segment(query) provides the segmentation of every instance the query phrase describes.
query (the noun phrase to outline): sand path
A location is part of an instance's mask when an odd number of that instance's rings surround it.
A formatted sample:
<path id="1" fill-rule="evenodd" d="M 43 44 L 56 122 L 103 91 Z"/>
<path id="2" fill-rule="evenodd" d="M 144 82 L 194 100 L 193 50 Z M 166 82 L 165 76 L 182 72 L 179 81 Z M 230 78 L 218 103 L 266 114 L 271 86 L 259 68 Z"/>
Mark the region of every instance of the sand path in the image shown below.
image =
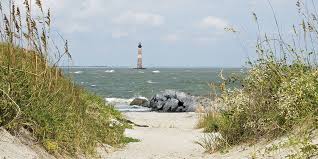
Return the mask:
<path id="1" fill-rule="evenodd" d="M 122 149 L 115 152 L 104 158 L 113 159 L 180 159 L 189 159 L 208 158 L 201 147 L 193 142 L 198 141 L 203 134 L 198 130 L 194 128 L 198 118 L 195 113 L 157 113 L 153 112 L 141 113 L 132 112 L 130 113 L 125 113 L 128 119 L 138 124 L 146 125 L 150 126 L 148 128 L 136 127 L 132 130 L 127 130 L 126 135 L 134 138 L 142 140 L 136 143 L 131 143 L 126 146 Z"/>

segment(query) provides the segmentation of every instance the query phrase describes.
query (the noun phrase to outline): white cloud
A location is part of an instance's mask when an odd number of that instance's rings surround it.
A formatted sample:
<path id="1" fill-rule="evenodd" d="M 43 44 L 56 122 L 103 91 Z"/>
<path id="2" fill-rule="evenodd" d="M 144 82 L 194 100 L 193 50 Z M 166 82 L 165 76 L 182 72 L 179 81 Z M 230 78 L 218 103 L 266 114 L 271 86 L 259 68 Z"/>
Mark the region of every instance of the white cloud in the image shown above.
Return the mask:
<path id="1" fill-rule="evenodd" d="M 106 15 L 108 10 L 104 7 L 107 6 L 107 2 L 106 2 L 103 0 L 82 0 L 81 4 L 79 1 L 80 5 L 77 9 L 77 17 L 81 17 L 85 19 L 86 18 L 99 16 Z"/>
<path id="2" fill-rule="evenodd" d="M 201 20 L 201 22 L 199 24 L 200 27 L 203 28 L 207 29 L 208 28 L 213 28 L 222 30 L 229 25 L 227 21 L 223 19 L 213 16 L 208 16 Z"/>
<path id="3" fill-rule="evenodd" d="M 46 10 L 49 8 L 54 12 L 59 11 L 66 5 L 66 3 L 65 1 L 53 0 L 43 0 L 45 1 L 41 1 L 43 9 Z M 35 0 L 33 0 L 31 5 L 32 8 L 31 9 L 33 13 L 34 15 L 35 13 L 35 15 L 40 13 L 39 7 L 37 5 Z M 15 1 L 17 6 L 20 7 L 20 10 L 23 11 L 22 13 L 24 13 L 25 6 L 23 5 L 25 4 L 23 4 L 25 0 L 17 0 Z"/>
<path id="4" fill-rule="evenodd" d="M 148 13 L 143 12 L 139 12 L 127 11 L 129 12 L 124 13 L 117 17 L 113 19 L 113 21 L 115 24 L 132 25 L 144 25 L 159 26 L 163 24 L 164 24 L 164 17 L 158 14 Z"/>
<path id="5" fill-rule="evenodd" d="M 86 25 L 78 23 L 66 22 L 62 22 L 60 23 L 56 23 L 55 26 L 61 30 L 64 32 L 62 33 L 67 33 L 82 32 L 88 32 L 90 31 L 90 27 Z M 65 27 L 66 26 L 68 27 Z"/>
<path id="6" fill-rule="evenodd" d="M 179 38 L 178 38 L 177 34 L 169 34 L 167 35 L 162 37 L 161 40 L 165 42 L 171 43 L 175 43 Z"/>
<path id="7" fill-rule="evenodd" d="M 117 30 L 115 31 L 113 31 L 112 34 L 112 38 L 118 39 L 124 37 L 126 37 L 130 34 L 127 32 L 125 32 Z"/>
<path id="8" fill-rule="evenodd" d="M 194 44 L 196 44 L 197 46 L 212 45 L 210 44 L 217 40 L 217 38 L 215 37 L 205 37 L 201 36 L 203 37 L 197 37 L 193 39 Z"/>

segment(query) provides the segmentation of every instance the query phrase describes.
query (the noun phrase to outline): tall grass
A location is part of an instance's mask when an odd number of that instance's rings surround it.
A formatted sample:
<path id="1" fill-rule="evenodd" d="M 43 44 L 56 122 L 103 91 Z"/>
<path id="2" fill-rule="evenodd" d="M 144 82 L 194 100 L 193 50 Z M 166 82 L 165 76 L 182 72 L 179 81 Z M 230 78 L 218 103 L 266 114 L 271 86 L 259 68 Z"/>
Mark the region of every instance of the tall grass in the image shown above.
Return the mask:
<path id="1" fill-rule="evenodd" d="M 57 67 L 63 58 L 72 59 L 68 49 L 68 42 L 63 40 L 64 45 L 60 48 L 54 40 L 51 31 L 51 15 L 50 10 L 45 11 L 41 0 L 24 0 L 23 4 L 17 4 L 12 0 L 0 1 L 0 36 L 1 40 L 0 47 L 0 126 L 5 128 L 14 134 L 20 133 L 21 128 L 28 130 L 36 138 L 37 142 L 43 145 L 51 154 L 60 154 L 68 156 L 74 156 L 82 154 L 89 155 L 93 155 L 98 143 L 103 144 L 118 145 L 126 140 L 123 134 L 125 128 L 125 124 L 114 125 L 113 120 L 123 121 L 121 114 L 109 106 L 100 98 L 75 85 L 68 77 L 63 76 L 62 70 Z M 38 14 L 32 14 L 35 9 Z M 38 7 L 30 6 L 35 4 Z"/>
<path id="2" fill-rule="evenodd" d="M 307 134 L 317 129 L 318 117 L 318 77 L 317 58 L 318 23 L 317 19 L 318 15 L 315 8 L 307 8 L 306 2 L 302 1 L 298 1 L 296 5 L 302 20 L 298 28 L 297 25 L 292 27 L 293 33 L 284 36 L 279 26 L 278 21 L 274 12 L 274 19 L 277 26 L 277 31 L 276 35 L 261 34 L 261 29 L 259 32 L 260 36 L 257 41 L 256 50 L 258 57 L 253 61 L 249 61 L 248 71 L 243 79 L 239 80 L 244 88 L 228 89 L 226 84 L 232 80 L 223 79 L 224 81 L 218 85 L 222 93 L 218 98 L 225 107 L 219 112 L 210 112 L 202 118 L 199 126 L 204 128 L 206 132 L 217 132 L 221 133 L 225 143 L 219 145 L 236 145 L 241 143 L 254 142 L 264 138 L 271 140 L 286 134 L 295 134 L 301 137 L 301 134 Z M 257 14 L 253 13 L 254 18 L 258 25 L 258 19 Z M 230 31 L 237 32 L 233 29 L 226 29 Z M 223 148 L 219 147 L 216 150 Z"/>

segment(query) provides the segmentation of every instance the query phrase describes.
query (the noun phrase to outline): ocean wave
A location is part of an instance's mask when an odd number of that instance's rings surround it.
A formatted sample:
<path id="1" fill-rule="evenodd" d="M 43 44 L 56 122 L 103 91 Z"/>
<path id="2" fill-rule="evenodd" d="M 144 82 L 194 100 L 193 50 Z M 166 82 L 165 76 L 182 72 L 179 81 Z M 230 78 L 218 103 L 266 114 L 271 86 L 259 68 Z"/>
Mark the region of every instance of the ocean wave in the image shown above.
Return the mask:
<path id="1" fill-rule="evenodd" d="M 105 98 L 105 101 L 109 104 L 114 106 L 115 108 L 116 109 L 121 112 L 147 112 L 151 111 L 151 108 L 144 107 L 140 106 L 131 106 L 130 104 L 135 98 L 126 99 L 124 98 Z M 149 100 L 145 97 L 135 97 L 137 98 Z"/>
<path id="2" fill-rule="evenodd" d="M 116 71 L 114 70 L 107 70 L 104 72 L 109 73 L 114 73 Z"/>
<path id="3" fill-rule="evenodd" d="M 139 96 L 135 98 L 146 100 L 149 100 L 145 97 Z"/>
<path id="4" fill-rule="evenodd" d="M 105 98 L 106 102 L 112 105 L 128 105 L 132 102 L 134 98 L 127 99 L 123 98 Z"/>
<path id="5" fill-rule="evenodd" d="M 142 99 L 148 100 L 146 97 L 138 96 L 131 98 L 105 98 L 105 99 L 107 103 L 116 105 L 119 104 L 127 104 L 129 105 L 133 100 L 137 98 Z"/>
<path id="6" fill-rule="evenodd" d="M 158 70 L 154 70 L 156 71 L 152 71 L 152 73 L 160 73 L 160 71 Z"/>
<path id="7" fill-rule="evenodd" d="M 141 71 L 137 71 L 142 74 L 146 72 Z"/>
<path id="8" fill-rule="evenodd" d="M 92 87 L 96 87 L 96 85 L 89 85 Z"/>
<path id="9" fill-rule="evenodd" d="M 152 80 L 148 80 L 147 83 L 152 84 L 157 84 L 159 82 L 153 82 Z"/>
<path id="10" fill-rule="evenodd" d="M 82 71 L 77 71 L 72 73 L 76 74 L 82 74 L 84 72 Z"/>

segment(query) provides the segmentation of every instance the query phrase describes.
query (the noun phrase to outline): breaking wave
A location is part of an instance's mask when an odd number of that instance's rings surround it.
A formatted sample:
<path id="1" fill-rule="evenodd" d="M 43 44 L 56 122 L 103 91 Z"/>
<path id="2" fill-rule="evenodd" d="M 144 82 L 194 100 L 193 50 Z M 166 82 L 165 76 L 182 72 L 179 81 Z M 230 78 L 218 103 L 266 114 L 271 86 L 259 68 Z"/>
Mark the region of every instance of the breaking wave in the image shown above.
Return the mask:
<path id="1" fill-rule="evenodd" d="M 114 73 L 116 71 L 114 70 L 107 70 L 104 72 L 109 73 Z"/>
<path id="2" fill-rule="evenodd" d="M 76 74 L 82 74 L 84 72 L 82 71 L 77 71 L 72 73 Z"/>
<path id="3" fill-rule="evenodd" d="M 151 111 L 151 109 L 146 107 L 138 106 L 130 106 L 130 104 L 135 98 L 126 99 L 122 98 L 105 98 L 105 101 L 109 104 L 114 106 L 118 111 L 123 112 L 147 112 Z M 145 97 L 136 97 L 138 98 L 145 99 L 149 100 Z"/>
<path id="4" fill-rule="evenodd" d="M 129 105 L 133 100 L 133 98 L 129 99 L 119 98 L 105 98 L 106 102 L 112 105 Z"/>
<path id="5" fill-rule="evenodd" d="M 147 83 L 152 84 L 157 84 L 159 82 L 153 82 L 152 80 L 148 80 Z"/>

